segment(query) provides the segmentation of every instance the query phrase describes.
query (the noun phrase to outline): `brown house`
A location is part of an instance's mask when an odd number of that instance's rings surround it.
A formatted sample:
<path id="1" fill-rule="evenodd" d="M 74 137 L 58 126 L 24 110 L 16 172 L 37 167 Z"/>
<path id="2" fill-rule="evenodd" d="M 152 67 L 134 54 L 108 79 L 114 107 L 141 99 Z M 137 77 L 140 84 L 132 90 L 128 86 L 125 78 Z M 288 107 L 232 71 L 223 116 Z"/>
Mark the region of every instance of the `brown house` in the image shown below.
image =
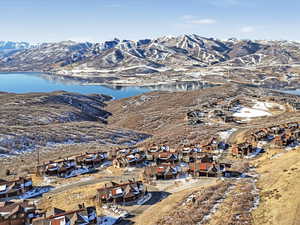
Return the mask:
<path id="1" fill-rule="evenodd" d="M 85 154 L 82 154 L 78 156 L 76 156 L 76 164 L 78 165 L 85 166 L 89 166 L 93 167 L 98 166 L 107 158 L 107 154 L 106 153 L 98 152 L 90 153 L 86 152 Z"/>
<path id="2" fill-rule="evenodd" d="M 252 134 L 253 140 L 254 141 L 260 141 L 266 138 L 267 138 L 268 134 L 268 130 L 266 129 L 260 129 L 262 130 L 256 131 L 256 132 Z"/>
<path id="3" fill-rule="evenodd" d="M 75 225 L 88 225 L 86 224 L 92 225 L 96 225 L 97 223 L 97 217 L 96 208 L 94 207 L 86 207 L 83 205 L 79 205 L 79 209 L 71 211 L 66 211 L 59 209 L 55 208 L 51 211 L 46 213 L 44 213 L 44 218 L 38 218 L 33 220 L 32 225 L 68 225 L 66 224 Z"/>
<path id="4" fill-rule="evenodd" d="M 136 200 L 143 196 L 145 192 L 144 186 L 142 181 L 128 181 L 130 182 L 119 184 L 111 181 L 111 185 L 104 185 L 106 186 L 97 190 L 98 194 L 97 196 L 99 200 L 100 203 L 124 203 Z"/>
<path id="5" fill-rule="evenodd" d="M 153 166 L 149 166 L 145 168 L 144 173 L 145 177 L 148 178 L 162 179 L 172 179 L 176 178 L 179 174 L 180 172 L 175 165 L 173 165 L 169 163 L 164 163 L 159 165 Z"/>
<path id="6" fill-rule="evenodd" d="M 117 168 L 124 168 L 124 167 L 137 165 L 139 163 L 143 162 L 145 158 L 145 156 L 143 152 L 139 152 L 137 153 L 129 153 L 131 154 L 116 157 L 112 162 L 113 166 Z"/>
<path id="7" fill-rule="evenodd" d="M 293 134 L 291 132 L 287 132 L 283 134 L 275 137 L 273 141 L 275 145 L 282 147 L 286 147 L 294 142 L 297 138 L 295 138 Z"/>
<path id="8" fill-rule="evenodd" d="M 33 204 L 29 203 L 29 201 L 25 200 L 21 202 L 13 202 L 9 201 L 5 202 L 0 202 L 0 225 L 27 225 L 31 224 L 32 219 L 38 215 L 36 212 L 36 206 Z"/>
<path id="9" fill-rule="evenodd" d="M 42 165 L 37 166 L 37 175 L 41 176 L 45 175 L 52 176 L 61 176 L 75 169 L 76 167 L 76 163 L 75 159 L 68 159 L 68 158 L 66 159 L 57 160 L 53 161 L 49 161 L 49 162 Z"/>
<path id="10" fill-rule="evenodd" d="M 203 152 L 210 152 L 218 149 L 218 144 L 217 139 L 213 137 L 214 138 L 211 138 L 205 141 L 200 144 L 200 148 L 201 148 Z"/>
<path id="11" fill-rule="evenodd" d="M 219 166 L 214 163 L 208 162 L 197 162 L 193 163 L 190 163 L 189 166 L 189 172 L 191 175 L 198 176 L 202 176 L 213 177 L 217 176 L 220 169 L 219 170 Z"/>
<path id="12" fill-rule="evenodd" d="M 248 142 L 243 142 L 245 143 L 236 144 L 232 146 L 231 152 L 233 156 L 238 157 L 242 157 L 246 156 L 254 151 L 254 149 L 251 143 L 250 145 Z"/>
<path id="13" fill-rule="evenodd" d="M 292 123 L 287 123 L 285 126 L 285 128 L 290 130 L 293 131 L 299 128 L 299 124 L 296 122 L 290 122 Z"/>
<path id="14" fill-rule="evenodd" d="M 6 199 L 19 196 L 23 194 L 28 191 L 29 191 L 33 189 L 32 179 L 31 178 L 27 178 L 21 177 L 19 179 L 11 181 L 0 180 L 0 199 Z"/>

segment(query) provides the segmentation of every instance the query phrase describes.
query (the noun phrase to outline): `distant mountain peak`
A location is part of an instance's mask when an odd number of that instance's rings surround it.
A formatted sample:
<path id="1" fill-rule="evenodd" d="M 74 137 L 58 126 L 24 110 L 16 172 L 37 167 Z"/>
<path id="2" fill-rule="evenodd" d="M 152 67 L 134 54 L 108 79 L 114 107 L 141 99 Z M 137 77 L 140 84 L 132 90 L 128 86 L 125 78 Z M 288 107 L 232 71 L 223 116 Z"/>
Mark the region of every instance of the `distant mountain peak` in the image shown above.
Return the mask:
<path id="1" fill-rule="evenodd" d="M 121 40 L 117 38 L 99 43 L 65 41 L 53 43 L 44 43 L 37 45 L 31 45 L 25 42 L 0 42 L 0 71 L 51 71 L 70 74 L 75 73 L 74 71 L 83 72 L 105 73 L 109 72 L 118 73 L 133 73 L 144 74 L 168 71 L 175 71 L 179 68 L 184 70 L 201 67 L 207 67 L 221 65 L 238 66 L 295 63 L 300 63 L 300 43 L 287 41 L 268 41 L 240 40 L 233 38 L 225 40 L 203 37 L 196 34 L 186 34 L 178 36 L 165 36 L 152 39 L 130 40 Z"/>

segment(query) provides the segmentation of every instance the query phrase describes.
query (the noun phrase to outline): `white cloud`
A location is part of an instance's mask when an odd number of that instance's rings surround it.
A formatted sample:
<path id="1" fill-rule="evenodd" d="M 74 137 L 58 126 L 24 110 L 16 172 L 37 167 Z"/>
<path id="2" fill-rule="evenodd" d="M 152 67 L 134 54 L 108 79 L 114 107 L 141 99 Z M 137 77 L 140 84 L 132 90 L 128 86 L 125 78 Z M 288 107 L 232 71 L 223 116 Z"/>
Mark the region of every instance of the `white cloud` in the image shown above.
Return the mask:
<path id="1" fill-rule="evenodd" d="M 200 19 L 186 21 L 189 23 L 192 24 L 215 24 L 216 22 L 216 20 L 207 18 L 205 19 Z"/>
<path id="2" fill-rule="evenodd" d="M 189 15 L 185 15 L 180 18 L 185 21 L 183 22 L 186 24 L 202 25 L 200 24 L 215 24 L 217 21 L 215 19 L 209 18 L 202 18 L 202 19 L 195 17 L 197 16 Z"/>
<path id="3" fill-rule="evenodd" d="M 246 26 L 244 27 L 243 27 L 239 30 L 243 33 L 253 33 L 255 31 L 255 27 L 251 26 Z"/>

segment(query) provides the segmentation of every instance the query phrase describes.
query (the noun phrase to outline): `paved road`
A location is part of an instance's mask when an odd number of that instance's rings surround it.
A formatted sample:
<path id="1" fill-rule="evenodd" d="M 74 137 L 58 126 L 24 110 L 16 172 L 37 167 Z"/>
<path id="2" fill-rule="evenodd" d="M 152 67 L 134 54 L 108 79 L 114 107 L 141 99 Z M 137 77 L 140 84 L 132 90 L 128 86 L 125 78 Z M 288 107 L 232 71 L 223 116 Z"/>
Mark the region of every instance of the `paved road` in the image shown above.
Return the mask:
<path id="1" fill-rule="evenodd" d="M 160 201 L 168 196 L 168 194 L 163 192 L 157 191 L 153 192 L 151 192 L 152 196 L 151 199 L 142 205 L 137 207 L 137 208 L 131 211 L 130 213 L 135 216 L 142 213 L 150 207 Z"/>
<path id="2" fill-rule="evenodd" d="M 87 180 L 83 180 L 62 185 L 57 187 L 48 193 L 55 194 L 77 187 L 83 187 L 83 186 L 95 184 L 103 182 L 109 182 L 115 180 L 125 180 L 132 179 L 138 177 L 138 175 L 139 171 L 135 170 L 137 171 L 132 171 L 132 174 L 128 174 L 124 173 L 123 175 L 119 176 L 107 176 L 99 178 L 95 178 L 91 177 L 91 178 Z"/>

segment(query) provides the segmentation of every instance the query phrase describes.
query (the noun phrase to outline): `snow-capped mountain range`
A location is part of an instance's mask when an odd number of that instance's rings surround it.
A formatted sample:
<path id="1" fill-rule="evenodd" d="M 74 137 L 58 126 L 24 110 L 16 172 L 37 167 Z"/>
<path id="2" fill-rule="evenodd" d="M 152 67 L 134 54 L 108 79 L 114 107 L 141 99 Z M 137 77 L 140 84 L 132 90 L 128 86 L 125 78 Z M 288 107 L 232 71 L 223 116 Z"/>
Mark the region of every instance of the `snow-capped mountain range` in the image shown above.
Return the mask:
<path id="1" fill-rule="evenodd" d="M 15 53 L 17 51 L 26 49 L 30 48 L 30 44 L 26 42 L 20 42 L 4 41 L 0 41 L 0 57 L 3 56 L 1 57 L 9 56 L 11 54 Z"/>
<path id="2" fill-rule="evenodd" d="M 229 39 L 230 40 L 219 40 L 212 38 L 206 38 L 193 34 L 174 37 L 162 37 L 155 39 L 147 39 L 135 41 L 114 39 L 114 40 L 101 43 L 79 43 L 71 41 L 67 41 L 55 43 L 45 43 L 37 45 L 31 45 L 25 42 L 0 42 L 0 71 L 47 71 L 61 74 L 92 73 L 96 74 L 111 73 L 144 74 L 176 71 L 180 70 L 185 71 L 193 68 L 197 68 L 221 66 L 241 67 L 286 64 L 300 64 L 300 43 L 288 41 L 260 41 Z"/>

